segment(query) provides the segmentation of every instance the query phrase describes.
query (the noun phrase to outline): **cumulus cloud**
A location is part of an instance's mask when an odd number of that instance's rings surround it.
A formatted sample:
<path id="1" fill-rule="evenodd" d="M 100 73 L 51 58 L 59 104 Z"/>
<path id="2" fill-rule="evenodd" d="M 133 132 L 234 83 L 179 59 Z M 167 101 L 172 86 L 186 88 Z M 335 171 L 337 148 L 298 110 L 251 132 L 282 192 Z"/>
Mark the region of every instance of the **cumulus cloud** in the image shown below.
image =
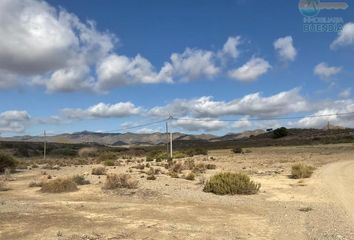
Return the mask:
<path id="1" fill-rule="evenodd" d="M 179 78 L 183 81 L 189 81 L 197 79 L 202 77 L 211 78 L 218 74 L 220 70 L 215 64 L 214 59 L 216 54 L 210 51 L 196 49 L 192 49 L 188 48 L 181 54 L 177 53 L 173 53 L 170 58 L 171 62 L 166 64 L 165 67 L 172 69 L 173 74 Z"/>
<path id="2" fill-rule="evenodd" d="M 161 69 L 160 73 L 156 73 L 152 64 L 148 60 L 143 57 L 139 55 L 133 58 L 129 58 L 125 56 L 121 56 L 114 54 L 108 56 L 98 65 L 97 70 L 98 80 L 97 85 L 98 89 L 102 89 L 105 90 L 114 87 L 135 84 L 151 84 L 163 82 L 172 82 L 172 73 L 165 68 Z"/>
<path id="3" fill-rule="evenodd" d="M 294 61 L 296 57 L 297 53 L 297 51 L 294 46 L 293 43 L 293 38 L 290 36 L 285 36 L 287 37 L 280 38 L 276 40 L 273 44 L 274 48 L 277 52 L 279 56 L 282 61 Z"/>
<path id="4" fill-rule="evenodd" d="M 75 108 L 77 109 L 67 108 L 62 110 L 64 116 L 69 119 L 77 119 L 98 118 L 112 118 L 117 117 L 115 118 L 125 117 L 138 114 L 141 112 L 141 108 L 137 107 L 131 102 L 120 102 L 115 104 L 111 104 L 99 103 L 86 109 Z"/>
<path id="5" fill-rule="evenodd" d="M 339 47 L 354 45 L 354 23 L 350 22 L 346 24 L 343 27 L 342 31 L 339 32 L 337 38 L 333 41 L 331 45 L 330 44 L 331 49 L 335 49 Z"/>
<path id="6" fill-rule="evenodd" d="M 223 59 L 223 58 L 230 57 L 234 59 L 235 59 L 240 55 L 238 47 L 241 43 L 241 37 L 239 36 L 236 37 L 229 37 L 225 43 L 222 49 L 218 52 L 218 56 Z"/>
<path id="7" fill-rule="evenodd" d="M 24 132 L 29 125 L 31 120 L 31 119 L 30 115 L 25 111 L 21 111 L 14 110 L 10 111 L 7 111 L 0 113 L 0 132 L 10 132 L 19 133 Z"/>
<path id="8" fill-rule="evenodd" d="M 313 128 L 321 128 L 327 125 L 328 122 L 333 125 L 336 125 L 344 127 L 353 127 L 354 116 L 353 112 L 354 112 L 354 100 L 338 100 L 333 102 L 327 107 L 316 112 L 311 116 L 315 117 L 306 117 L 298 121 L 296 125 L 300 127 Z"/>
<path id="9" fill-rule="evenodd" d="M 251 58 L 249 61 L 239 68 L 234 70 L 229 71 L 229 75 L 230 77 L 238 80 L 247 82 L 256 80 L 257 79 L 261 76 L 268 72 L 268 71 L 271 67 L 271 65 L 265 60 L 261 58 Z"/>
<path id="10" fill-rule="evenodd" d="M 236 99 L 228 102 L 222 101 L 216 101 L 211 97 L 206 96 L 195 99 L 188 100 L 184 99 L 178 99 L 171 103 L 165 106 L 155 107 L 151 109 L 148 113 L 154 116 L 166 116 L 170 113 L 175 116 L 191 116 L 200 118 L 201 117 L 218 117 L 230 115 L 246 115 L 258 117 L 275 116 L 297 112 L 302 112 L 308 110 L 309 106 L 308 102 L 300 95 L 298 87 L 289 91 L 286 91 L 267 97 L 262 96 L 260 92 L 247 95 L 240 99 Z"/>
<path id="11" fill-rule="evenodd" d="M 315 66 L 314 70 L 314 74 L 318 76 L 322 79 L 328 79 L 335 75 L 336 75 L 341 72 L 342 68 L 341 67 L 331 66 L 330 66 L 326 63 L 322 62 Z"/>
<path id="12" fill-rule="evenodd" d="M 58 10 L 52 7 L 44 1 L 24 0 L 5 0 L 0 2 L 0 34 L 2 37 L 0 43 L 0 71 L 5 73 L 12 78 L 2 78 L 0 85 L 4 88 L 8 86 L 14 78 L 19 82 L 16 84 L 27 84 L 32 81 L 35 84 L 43 85 L 50 91 L 69 91 L 80 90 L 88 86 L 92 80 L 89 76 L 90 68 L 94 65 L 96 60 L 108 54 L 113 48 L 116 38 L 110 34 L 97 31 L 93 22 L 82 23 L 75 15 L 69 13 L 62 9 Z"/>
<path id="13" fill-rule="evenodd" d="M 176 127 L 189 131 L 206 131 L 208 132 L 220 130 L 228 126 L 227 125 L 226 123 L 219 120 L 212 119 L 208 118 L 198 119 L 188 118 L 184 118 L 182 119 L 178 119 L 174 121 L 171 123 L 172 127 Z"/>

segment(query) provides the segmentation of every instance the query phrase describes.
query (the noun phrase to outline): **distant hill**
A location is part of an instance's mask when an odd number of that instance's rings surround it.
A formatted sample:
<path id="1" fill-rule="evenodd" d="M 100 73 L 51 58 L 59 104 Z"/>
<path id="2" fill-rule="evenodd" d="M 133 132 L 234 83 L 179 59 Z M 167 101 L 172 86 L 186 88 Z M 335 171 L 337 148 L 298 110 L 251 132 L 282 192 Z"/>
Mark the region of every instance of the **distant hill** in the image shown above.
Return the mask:
<path id="1" fill-rule="evenodd" d="M 327 125 L 324 129 L 288 129 L 288 136 L 278 139 L 273 139 L 273 133 L 265 131 L 261 129 L 239 133 L 229 133 L 223 136 L 218 136 L 207 134 L 202 134 L 196 135 L 180 133 L 173 133 L 173 138 L 175 147 L 203 147 L 218 148 L 228 146 L 233 146 L 238 145 L 247 147 L 258 146 L 289 145 L 296 145 L 324 143 L 354 142 L 354 130 L 330 125 L 329 130 Z M 142 134 L 136 133 L 101 133 L 85 131 L 68 134 L 63 134 L 47 137 L 47 141 L 51 143 L 80 144 L 96 144 L 108 146 L 123 147 L 156 146 L 166 144 L 169 140 L 169 136 L 165 133 L 146 133 Z M 26 135 L 6 138 L 0 138 L 1 141 L 34 142 L 43 142 L 43 137 L 37 136 L 30 136 Z"/>

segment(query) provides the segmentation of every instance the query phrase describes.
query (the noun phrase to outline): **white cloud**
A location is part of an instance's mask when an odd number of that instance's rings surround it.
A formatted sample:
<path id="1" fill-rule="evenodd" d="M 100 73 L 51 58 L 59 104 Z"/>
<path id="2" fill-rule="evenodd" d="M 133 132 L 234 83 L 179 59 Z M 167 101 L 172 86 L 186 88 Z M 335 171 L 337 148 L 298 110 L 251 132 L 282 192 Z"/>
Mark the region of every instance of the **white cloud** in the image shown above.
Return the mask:
<path id="1" fill-rule="evenodd" d="M 239 68 L 234 70 L 229 71 L 229 76 L 232 78 L 242 81 L 253 81 L 257 79 L 261 76 L 268 72 L 268 71 L 271 67 L 271 65 L 265 60 L 261 58 L 253 58 L 249 60 L 249 61 Z"/>
<path id="2" fill-rule="evenodd" d="M 237 36 L 238 37 L 229 37 L 225 43 L 222 49 L 218 52 L 218 56 L 221 58 L 230 57 L 235 59 L 240 55 L 238 47 L 241 43 L 241 37 Z"/>
<path id="3" fill-rule="evenodd" d="M 307 111 L 309 108 L 309 103 L 300 95 L 298 87 L 289 91 L 281 92 L 269 97 L 263 97 L 259 92 L 247 95 L 240 99 L 236 99 L 228 102 L 222 101 L 216 101 L 211 97 L 206 97 L 206 96 L 195 99 L 188 100 L 184 99 L 178 99 L 171 103 L 165 106 L 155 107 L 150 110 L 148 114 L 155 116 L 162 116 L 167 117 L 169 113 L 176 117 L 182 116 L 205 117 L 219 117 L 229 115 L 246 115 L 259 117 L 272 116 L 277 116 L 292 113 Z"/>
<path id="4" fill-rule="evenodd" d="M 214 61 L 215 53 L 208 51 L 197 49 L 192 49 L 188 48 L 181 54 L 177 53 L 173 53 L 170 58 L 171 62 L 170 63 L 166 63 L 165 68 L 171 68 L 173 75 L 178 79 L 182 81 L 189 81 L 197 79 L 203 77 L 207 78 L 211 78 L 215 76 L 219 73 L 220 69 L 216 65 Z"/>
<path id="5" fill-rule="evenodd" d="M 187 118 L 182 118 L 184 119 L 179 119 L 174 121 L 171 123 L 172 127 L 176 127 L 181 128 L 184 130 L 191 131 L 207 131 L 207 132 L 220 130 L 228 126 L 227 125 L 226 123 L 219 120 L 212 119 L 208 118 L 199 119 Z"/>
<path id="6" fill-rule="evenodd" d="M 97 85 L 98 89 L 102 89 L 105 90 L 114 87 L 135 84 L 151 84 L 163 82 L 172 82 L 172 79 L 169 72 L 167 75 L 164 68 L 159 72 L 161 73 L 156 73 L 151 63 L 146 59 L 138 55 L 134 58 L 129 58 L 125 56 L 121 56 L 113 54 L 104 59 L 98 66 L 97 69 L 98 80 Z"/>
<path id="7" fill-rule="evenodd" d="M 282 61 L 294 61 L 296 57 L 297 53 L 297 51 L 294 46 L 293 43 L 293 39 L 291 36 L 287 36 L 287 37 L 280 38 L 275 41 L 273 45 L 279 56 Z"/>
<path id="8" fill-rule="evenodd" d="M 338 37 L 333 41 L 331 45 L 330 44 L 331 49 L 335 49 L 339 47 L 354 45 L 354 23 L 350 22 L 346 24 L 343 27 L 342 32 L 341 30 L 338 34 Z"/>
<path id="9" fill-rule="evenodd" d="M 99 118 L 112 118 L 117 117 L 115 118 L 125 117 L 138 114 L 141 112 L 141 108 L 137 107 L 131 102 L 121 102 L 114 104 L 108 104 L 100 103 L 90 107 L 86 109 L 82 109 L 78 108 L 76 109 L 68 108 L 61 110 L 66 118 L 73 119 Z"/>
<path id="10" fill-rule="evenodd" d="M 340 67 L 330 66 L 326 63 L 322 62 L 315 66 L 314 70 L 314 74 L 318 76 L 323 79 L 328 79 L 337 74 L 341 72 L 342 68 Z"/>
<path id="11" fill-rule="evenodd" d="M 353 127 L 354 116 L 353 112 L 354 112 L 354 100 L 338 100 L 329 104 L 329 106 L 316 112 L 311 116 L 318 116 L 316 117 L 306 117 L 300 120 L 296 123 L 298 127 L 315 128 L 322 128 L 326 126 L 329 121 L 331 125 L 335 125 L 345 127 Z"/>
<path id="12" fill-rule="evenodd" d="M 7 111 L 0 113 L 0 132 L 12 132 L 19 133 L 24 132 L 30 123 L 31 119 L 30 115 L 25 111 L 21 111 L 14 110 L 10 111 Z"/>
<path id="13" fill-rule="evenodd" d="M 233 128 L 242 129 L 248 128 L 252 126 L 252 122 L 249 120 L 249 116 L 245 116 L 241 118 L 240 117 L 239 121 L 234 122 L 231 127 Z"/>
<path id="14" fill-rule="evenodd" d="M 75 15 L 69 13 L 62 9 L 58 10 L 52 7 L 44 1 L 24 0 L 5 0 L 0 2 L 0 35 L 2 36 L 0 42 L 0 72 L 5 72 L 10 78 L 1 78 L 0 87 L 6 88 L 15 85 L 13 79 L 17 80 L 17 84 L 29 84 L 32 80 L 33 83 L 45 86 L 50 91 L 69 91 L 80 90 L 84 88 L 89 88 L 92 80 L 89 76 L 90 68 L 94 65 L 96 61 L 109 53 L 113 48 L 116 38 L 112 35 L 108 33 L 102 33 L 97 31 L 93 22 L 82 23 Z"/>
<path id="15" fill-rule="evenodd" d="M 348 89 L 345 89 L 341 92 L 339 93 L 339 97 L 344 98 L 349 98 L 351 95 L 351 88 L 346 88 Z"/>

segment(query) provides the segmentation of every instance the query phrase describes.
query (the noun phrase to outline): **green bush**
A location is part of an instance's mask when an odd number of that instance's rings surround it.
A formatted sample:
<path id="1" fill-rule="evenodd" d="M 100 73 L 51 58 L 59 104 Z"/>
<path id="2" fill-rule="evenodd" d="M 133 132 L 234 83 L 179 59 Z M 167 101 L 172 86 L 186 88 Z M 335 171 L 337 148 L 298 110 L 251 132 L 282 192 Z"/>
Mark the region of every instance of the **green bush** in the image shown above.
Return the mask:
<path id="1" fill-rule="evenodd" d="M 167 153 L 162 151 L 156 151 L 158 150 L 150 152 L 146 155 L 146 161 L 152 161 L 156 160 L 156 162 L 161 162 L 162 160 L 166 160 L 168 159 L 168 155 Z"/>
<path id="2" fill-rule="evenodd" d="M 276 129 L 273 131 L 273 138 L 275 138 L 275 139 L 284 137 L 288 135 L 288 131 L 287 128 L 283 127 Z"/>
<path id="3" fill-rule="evenodd" d="M 49 152 L 50 155 L 60 156 L 64 156 L 69 157 L 77 156 L 77 151 L 75 149 L 67 148 L 58 148 L 54 149 L 50 151 Z"/>
<path id="4" fill-rule="evenodd" d="M 174 152 L 173 154 L 173 158 L 176 159 L 188 157 L 187 156 L 185 153 L 177 151 L 178 152 Z"/>
<path id="5" fill-rule="evenodd" d="M 207 181 L 204 187 L 203 192 L 211 192 L 215 194 L 222 195 L 231 194 L 229 195 L 240 194 L 256 194 L 259 190 L 261 185 L 250 180 L 249 176 L 245 174 L 241 173 L 232 173 L 229 172 L 225 173 L 220 173 L 213 176 Z"/>
<path id="6" fill-rule="evenodd" d="M 46 182 L 43 182 L 42 185 L 41 191 L 44 192 L 49 193 L 53 193 L 72 192 L 78 190 L 76 183 L 70 178 L 60 178 Z"/>
<path id="7" fill-rule="evenodd" d="M 201 148 L 190 148 L 192 149 L 187 149 L 183 151 L 187 156 L 191 157 L 195 155 L 207 155 L 208 153 L 209 152 L 205 149 Z"/>
<path id="8" fill-rule="evenodd" d="M 17 164 L 16 160 L 10 155 L 9 155 L 5 153 L 0 152 L 0 173 L 3 173 L 7 168 L 11 169 L 15 169 L 15 168 Z"/>
<path id="9" fill-rule="evenodd" d="M 309 178 L 313 174 L 314 168 L 314 167 L 307 165 L 299 163 L 292 166 L 291 174 L 291 178 L 298 179 L 305 178 Z"/>

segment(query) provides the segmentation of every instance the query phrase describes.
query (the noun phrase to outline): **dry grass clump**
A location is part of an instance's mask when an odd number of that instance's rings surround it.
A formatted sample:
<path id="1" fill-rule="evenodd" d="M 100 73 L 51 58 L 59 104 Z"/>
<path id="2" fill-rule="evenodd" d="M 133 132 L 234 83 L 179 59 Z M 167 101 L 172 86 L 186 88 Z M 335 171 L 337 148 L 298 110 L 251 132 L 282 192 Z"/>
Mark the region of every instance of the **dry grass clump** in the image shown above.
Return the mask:
<path id="1" fill-rule="evenodd" d="M 43 183 L 43 181 L 31 181 L 28 186 L 31 187 L 42 187 Z"/>
<path id="2" fill-rule="evenodd" d="M 8 191 L 9 189 L 7 186 L 7 184 L 5 180 L 4 179 L 0 179 L 0 191 Z"/>
<path id="3" fill-rule="evenodd" d="M 133 179 L 132 178 L 129 174 L 109 174 L 103 187 L 103 189 L 112 189 L 123 188 L 132 189 L 137 188 L 138 184 L 138 181 Z"/>
<path id="4" fill-rule="evenodd" d="M 103 164 L 106 166 L 114 166 L 115 164 L 116 163 L 112 160 L 106 160 L 102 162 L 104 163 Z"/>
<path id="5" fill-rule="evenodd" d="M 312 175 L 315 168 L 312 166 L 307 165 L 300 163 L 299 163 L 292 166 L 291 174 L 291 178 L 298 179 L 304 178 L 308 178 Z"/>
<path id="6" fill-rule="evenodd" d="M 203 163 L 199 163 L 197 164 L 196 164 L 194 168 L 192 170 L 193 173 L 198 174 L 205 173 L 207 168 L 206 169 L 206 165 Z"/>
<path id="7" fill-rule="evenodd" d="M 43 192 L 49 193 L 53 193 L 72 192 L 78 190 L 77 185 L 72 179 L 73 178 L 57 178 L 57 179 L 46 182 L 43 182 L 41 190 Z"/>
<path id="8" fill-rule="evenodd" d="M 95 167 L 97 168 L 93 168 L 91 173 L 93 174 L 91 175 L 104 175 L 106 174 L 106 170 L 105 167 Z"/>
<path id="9" fill-rule="evenodd" d="M 195 174 L 192 172 L 191 172 L 185 176 L 186 181 L 187 180 L 194 181 L 195 179 Z"/>
<path id="10" fill-rule="evenodd" d="M 205 165 L 206 169 L 211 170 L 216 169 L 216 165 L 214 164 L 207 164 Z"/>
<path id="11" fill-rule="evenodd" d="M 260 190 L 261 185 L 250 180 L 249 176 L 245 174 L 241 173 L 232 173 L 229 172 L 225 173 L 220 173 L 213 176 L 207 181 L 204 187 L 203 192 L 211 192 L 219 195 L 223 195 L 230 194 L 228 195 L 241 194 L 255 194 Z"/>
<path id="12" fill-rule="evenodd" d="M 72 181 L 73 181 L 78 185 L 85 185 L 90 184 L 90 181 L 85 179 L 84 176 L 78 175 L 74 175 L 76 176 L 71 177 Z"/>
<path id="13" fill-rule="evenodd" d="M 155 175 L 150 175 L 145 179 L 150 180 L 156 180 L 156 179 Z"/>

